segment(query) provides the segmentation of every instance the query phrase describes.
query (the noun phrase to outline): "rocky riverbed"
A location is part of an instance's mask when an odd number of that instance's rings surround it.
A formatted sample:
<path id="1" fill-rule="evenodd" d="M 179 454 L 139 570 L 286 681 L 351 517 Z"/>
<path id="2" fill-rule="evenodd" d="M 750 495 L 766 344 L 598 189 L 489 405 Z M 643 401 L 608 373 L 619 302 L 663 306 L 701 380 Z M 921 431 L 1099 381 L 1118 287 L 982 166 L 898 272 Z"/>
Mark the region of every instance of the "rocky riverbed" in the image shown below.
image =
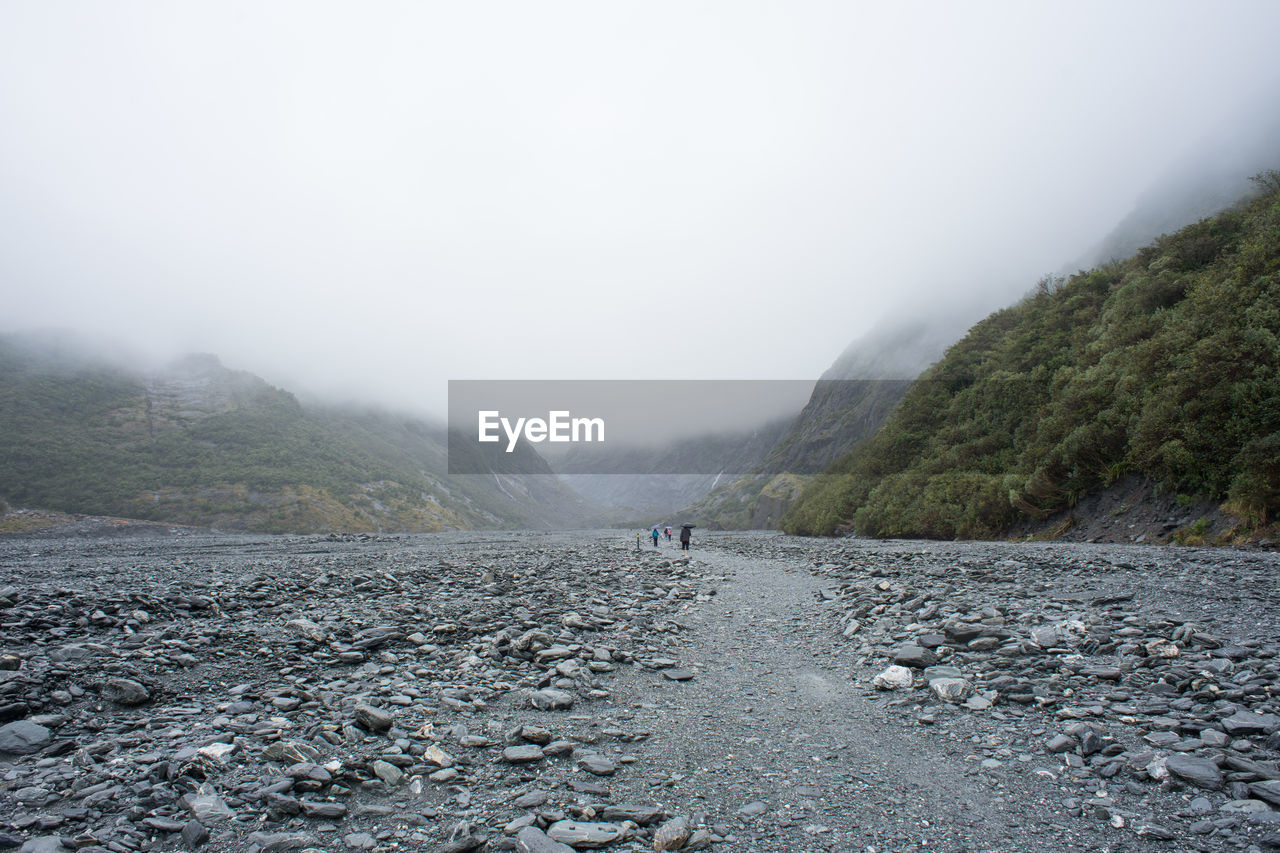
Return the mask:
<path id="1" fill-rule="evenodd" d="M 108 537 L 31 535 L 0 540 L 0 849 L 163 850 L 619 850 L 813 851 L 1262 850 L 1280 847 L 1280 599 L 1275 581 L 1280 559 L 1268 552 L 1102 545 L 808 541 L 772 534 L 708 534 L 686 555 L 667 546 L 637 550 L 632 534 L 461 533 L 404 537 L 238 537 L 152 530 Z"/>

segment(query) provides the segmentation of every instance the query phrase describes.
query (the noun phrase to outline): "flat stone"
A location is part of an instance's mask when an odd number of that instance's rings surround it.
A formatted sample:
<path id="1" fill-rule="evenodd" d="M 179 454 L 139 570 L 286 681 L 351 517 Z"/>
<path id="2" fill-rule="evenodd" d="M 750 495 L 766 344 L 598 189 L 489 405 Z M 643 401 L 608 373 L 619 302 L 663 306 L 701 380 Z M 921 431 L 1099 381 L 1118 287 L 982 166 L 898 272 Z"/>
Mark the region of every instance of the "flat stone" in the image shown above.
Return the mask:
<path id="1" fill-rule="evenodd" d="M 530 697 L 531 705 L 540 710 L 562 710 L 571 708 L 575 701 L 573 695 L 564 691 L 552 688 L 547 688 L 533 692 Z"/>
<path id="2" fill-rule="evenodd" d="M 656 822 L 665 814 L 664 808 L 657 806 L 623 803 L 604 806 L 603 816 L 606 821 L 620 822 L 630 820 L 641 826 L 646 826 Z"/>
<path id="3" fill-rule="evenodd" d="M 624 831 L 622 827 L 611 823 L 568 820 L 561 820 L 552 824 L 547 831 L 547 836 L 553 840 L 566 844 L 575 849 L 595 849 L 607 846 L 622 838 Z"/>
<path id="4" fill-rule="evenodd" d="M 326 631 L 310 619 L 302 618 L 296 618 L 286 622 L 286 628 L 295 635 L 319 643 L 325 641 L 327 637 Z"/>
<path id="5" fill-rule="evenodd" d="M 502 755 L 504 760 L 513 764 L 526 764 L 540 761 L 544 758 L 542 748 L 534 744 L 519 745 L 504 748 Z"/>
<path id="6" fill-rule="evenodd" d="M 1249 787 L 1250 792 L 1256 797 L 1269 803 L 1275 807 L 1280 808 L 1280 780 L 1266 780 L 1266 781 L 1251 783 Z"/>
<path id="7" fill-rule="evenodd" d="M 52 734 L 48 728 L 28 720 L 17 720 L 0 727 L 0 753 L 4 753 L 20 755 L 38 752 L 52 740 Z"/>
<path id="8" fill-rule="evenodd" d="M 263 853 L 282 853 L 280 851 L 297 850 L 312 846 L 314 840 L 311 835 L 302 833 L 270 832 L 251 832 L 248 839 L 250 843 L 258 846 Z"/>
<path id="9" fill-rule="evenodd" d="M 1223 785 L 1223 777 L 1221 771 L 1213 762 L 1206 759 L 1180 754 L 1175 754 L 1168 757 L 1165 765 L 1167 770 L 1173 775 L 1196 786 L 1210 790 L 1220 790 Z"/>
<path id="10" fill-rule="evenodd" d="M 899 648 L 893 660 L 896 665 L 908 667 L 915 669 L 922 669 L 934 665 L 937 660 L 936 654 L 932 651 L 916 645 L 909 644 Z"/>
<path id="11" fill-rule="evenodd" d="M 516 850 L 522 853 L 573 853 L 574 848 L 548 837 L 542 830 L 532 826 L 527 826 L 519 830 L 516 836 Z"/>
<path id="12" fill-rule="evenodd" d="M 578 766 L 582 769 L 597 776 L 612 776 L 617 770 L 617 764 L 611 760 L 603 756 L 595 754 L 584 755 L 578 762 Z"/>
<path id="13" fill-rule="evenodd" d="M 964 678 L 963 672 L 957 667 L 946 665 L 935 665 L 924 668 L 922 675 L 926 684 L 938 678 Z"/>
<path id="14" fill-rule="evenodd" d="M 1230 735 L 1237 737 L 1267 734 L 1280 729 L 1280 716 L 1272 714 L 1260 714 L 1243 710 L 1221 720 L 1222 728 Z"/>
<path id="15" fill-rule="evenodd" d="M 315 818 L 335 819 L 344 817 L 347 813 L 347 808 L 345 804 L 337 802 L 320 802 L 304 800 L 300 802 L 304 816 Z"/>
<path id="16" fill-rule="evenodd" d="M 319 763 L 322 757 L 319 751 L 311 745 L 297 741 L 278 741 L 268 745 L 262 754 L 265 759 L 290 764 L 305 762 Z"/>

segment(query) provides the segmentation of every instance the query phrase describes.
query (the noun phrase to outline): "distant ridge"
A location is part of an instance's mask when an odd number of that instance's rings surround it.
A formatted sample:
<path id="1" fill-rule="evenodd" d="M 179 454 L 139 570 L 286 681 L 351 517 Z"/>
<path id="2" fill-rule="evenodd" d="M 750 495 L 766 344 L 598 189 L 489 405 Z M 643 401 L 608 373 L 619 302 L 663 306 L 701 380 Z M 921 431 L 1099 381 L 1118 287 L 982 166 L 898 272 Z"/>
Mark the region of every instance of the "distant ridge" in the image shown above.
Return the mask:
<path id="1" fill-rule="evenodd" d="M 412 417 L 369 409 L 301 405 L 292 393 L 272 386 L 251 373 L 227 369 L 213 354 L 190 355 L 159 371 L 143 371 L 119 357 L 97 355 L 97 343 L 60 333 L 0 336 L 0 497 L 15 506 L 266 532 L 427 531 L 458 528 L 570 526 L 588 513 L 586 502 L 552 476 L 542 459 L 530 451 L 516 454 L 507 470 L 487 475 L 447 476 L 444 427 Z"/>

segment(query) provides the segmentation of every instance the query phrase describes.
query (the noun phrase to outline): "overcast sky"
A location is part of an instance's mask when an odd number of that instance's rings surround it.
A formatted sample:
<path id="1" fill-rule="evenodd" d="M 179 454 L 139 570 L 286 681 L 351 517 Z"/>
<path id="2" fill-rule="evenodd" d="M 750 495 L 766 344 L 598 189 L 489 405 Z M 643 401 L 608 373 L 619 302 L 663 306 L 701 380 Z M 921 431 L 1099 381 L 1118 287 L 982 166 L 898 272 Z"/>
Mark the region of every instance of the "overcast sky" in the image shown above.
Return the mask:
<path id="1" fill-rule="evenodd" d="M 441 407 L 447 378 L 813 378 L 884 315 L 922 309 L 989 313 L 1099 241 L 1155 179 L 1215 134 L 1240 131 L 1241 116 L 1276 113 L 1280 2 L 728 2 L 90 3 L 0 2 L 0 329 L 56 326 L 107 332 L 148 353 L 203 350 L 288 387 L 417 407 Z"/>

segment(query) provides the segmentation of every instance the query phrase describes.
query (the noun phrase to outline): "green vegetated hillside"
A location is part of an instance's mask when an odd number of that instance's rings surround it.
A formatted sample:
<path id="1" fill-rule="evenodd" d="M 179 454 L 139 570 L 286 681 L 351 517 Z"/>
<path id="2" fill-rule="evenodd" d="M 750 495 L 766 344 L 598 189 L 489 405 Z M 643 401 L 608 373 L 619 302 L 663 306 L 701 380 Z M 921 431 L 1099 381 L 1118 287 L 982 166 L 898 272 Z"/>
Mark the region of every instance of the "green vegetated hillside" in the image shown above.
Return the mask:
<path id="1" fill-rule="evenodd" d="M 1149 478 L 1164 494 L 1222 502 L 1250 528 L 1273 521 L 1280 510 L 1280 172 L 1257 177 L 1263 194 L 1230 210 L 1159 239 L 1130 258 L 1061 280 L 1045 279 L 1029 298 L 980 322 L 913 385 L 881 430 L 810 483 L 782 522 L 788 533 L 831 534 L 847 528 L 872 537 L 997 537 L 1016 524 L 1073 506 L 1083 496 L 1131 474 Z"/>
<path id="2" fill-rule="evenodd" d="M 271 386 L 253 374 L 225 369 L 213 356 L 194 356 L 160 373 L 143 373 L 80 354 L 62 342 L 12 336 L 0 338 L 0 495 L 11 504 L 71 512 L 274 532 L 365 530 L 423 531 L 480 527 L 545 527 L 586 513 L 582 501 L 552 476 L 525 477 L 511 472 L 485 476 L 448 476 L 444 429 L 410 417 L 372 411 L 302 406 L 292 394 Z M 523 473 L 551 474 L 540 458 L 530 453 Z"/>

